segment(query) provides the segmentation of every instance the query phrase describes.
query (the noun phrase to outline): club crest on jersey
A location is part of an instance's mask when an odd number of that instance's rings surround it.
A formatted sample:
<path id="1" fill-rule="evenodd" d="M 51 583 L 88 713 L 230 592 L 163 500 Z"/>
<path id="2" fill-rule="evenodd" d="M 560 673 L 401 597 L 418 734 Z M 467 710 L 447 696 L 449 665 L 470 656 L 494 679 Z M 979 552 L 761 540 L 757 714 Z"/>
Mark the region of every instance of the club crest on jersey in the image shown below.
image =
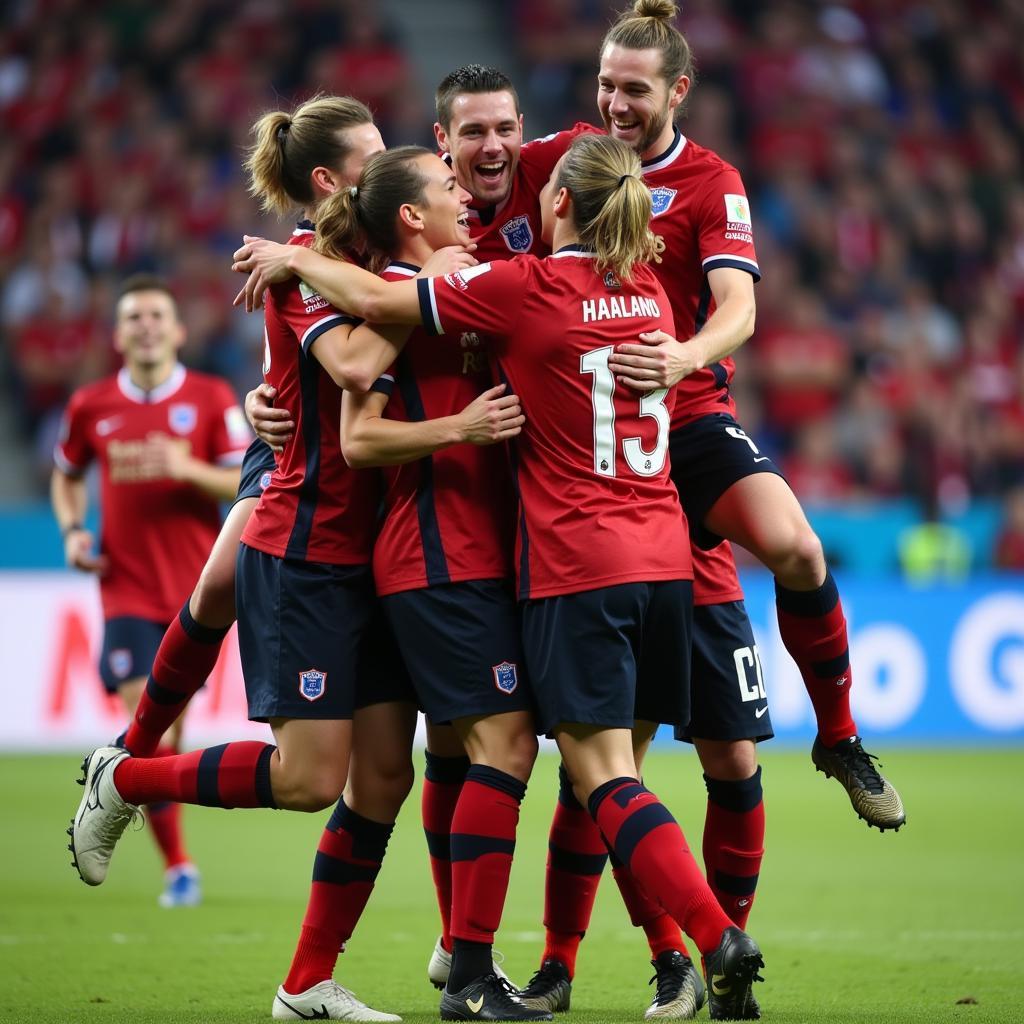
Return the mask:
<path id="1" fill-rule="evenodd" d="M 184 435 L 191 433 L 195 428 L 198 416 L 198 411 L 196 405 L 181 403 L 169 405 L 168 418 L 170 428 L 175 434 Z"/>
<path id="2" fill-rule="evenodd" d="M 505 661 L 492 667 L 496 689 L 506 694 L 511 694 L 516 690 L 518 685 L 517 670 L 516 664 Z"/>
<path id="3" fill-rule="evenodd" d="M 132 668 L 132 651 L 128 648 L 118 648 L 110 651 L 108 658 L 109 666 L 113 675 L 120 680 L 128 677 Z"/>
<path id="4" fill-rule="evenodd" d="M 265 490 L 270 484 L 272 475 L 271 471 L 265 471 L 261 476 L 259 480 L 259 486 L 261 490 Z"/>
<path id="5" fill-rule="evenodd" d="M 528 216 L 521 215 L 511 219 L 500 228 L 500 232 L 509 250 L 518 253 L 527 253 L 531 249 L 534 239 Z"/>
<path id="6" fill-rule="evenodd" d="M 316 669 L 309 669 L 299 673 L 299 691 L 301 696 L 308 701 L 312 702 L 320 698 L 324 695 L 326 687 L 326 673 Z"/>
<path id="7" fill-rule="evenodd" d="M 609 270 L 605 274 L 603 280 L 604 287 L 608 289 L 621 289 L 621 284 L 613 272 Z"/>
<path id="8" fill-rule="evenodd" d="M 677 190 L 661 186 L 650 190 L 652 199 L 652 218 L 659 216 L 668 211 L 677 193 Z"/>

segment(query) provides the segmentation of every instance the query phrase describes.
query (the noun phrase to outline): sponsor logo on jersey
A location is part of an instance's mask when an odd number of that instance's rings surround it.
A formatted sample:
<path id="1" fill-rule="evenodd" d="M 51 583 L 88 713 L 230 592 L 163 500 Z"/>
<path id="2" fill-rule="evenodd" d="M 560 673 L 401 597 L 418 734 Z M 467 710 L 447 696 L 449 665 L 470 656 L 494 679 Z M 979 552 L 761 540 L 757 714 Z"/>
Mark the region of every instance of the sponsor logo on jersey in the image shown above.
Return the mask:
<path id="1" fill-rule="evenodd" d="M 97 422 L 96 429 L 97 434 L 102 437 L 106 436 L 111 433 L 122 425 L 124 418 L 123 416 L 115 415 L 103 419 Z"/>
<path id="2" fill-rule="evenodd" d="M 301 696 L 308 701 L 312 702 L 320 698 L 324 695 L 326 687 L 326 673 L 316 669 L 309 669 L 299 673 L 299 691 Z"/>
<path id="3" fill-rule="evenodd" d="M 652 201 L 652 218 L 657 217 L 667 212 L 677 194 L 677 190 L 662 186 L 650 189 Z"/>
<path id="4" fill-rule="evenodd" d="M 118 648 L 110 651 L 108 658 L 108 662 L 112 673 L 117 679 L 123 679 L 128 677 L 132 669 L 132 651 L 128 648 Z"/>
<path id="5" fill-rule="evenodd" d="M 506 694 L 511 694 L 516 690 L 518 685 L 517 670 L 516 664 L 505 661 L 492 667 L 496 689 Z"/>
<path id="6" fill-rule="evenodd" d="M 169 406 L 168 419 L 170 428 L 175 434 L 183 435 L 191 433 L 195 428 L 198 418 L 198 409 L 194 404 L 176 403 Z"/>
<path id="7" fill-rule="evenodd" d="M 510 251 L 518 253 L 527 253 L 531 249 L 534 239 L 528 216 L 521 215 L 511 219 L 500 228 L 500 233 Z"/>

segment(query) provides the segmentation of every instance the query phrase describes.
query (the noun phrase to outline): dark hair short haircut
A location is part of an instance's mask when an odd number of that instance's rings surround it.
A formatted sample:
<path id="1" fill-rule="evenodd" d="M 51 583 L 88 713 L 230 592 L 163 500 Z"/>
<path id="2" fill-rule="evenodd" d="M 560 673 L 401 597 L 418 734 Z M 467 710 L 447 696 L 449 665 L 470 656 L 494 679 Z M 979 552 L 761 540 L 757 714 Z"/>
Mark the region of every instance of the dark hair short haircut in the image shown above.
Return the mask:
<path id="1" fill-rule="evenodd" d="M 165 279 L 157 275 L 148 273 L 138 273 L 127 278 L 121 282 L 118 292 L 118 300 L 129 294 L 142 291 L 158 291 L 166 294 L 175 302 L 175 295 Z"/>
<path id="2" fill-rule="evenodd" d="M 437 88 L 435 96 L 437 120 L 446 131 L 451 124 L 452 106 L 457 96 L 464 94 L 476 94 L 496 92 L 509 92 L 513 98 L 516 114 L 520 115 L 520 106 L 518 96 L 510 79 L 500 70 L 478 64 L 469 64 L 453 71 L 443 79 Z"/>

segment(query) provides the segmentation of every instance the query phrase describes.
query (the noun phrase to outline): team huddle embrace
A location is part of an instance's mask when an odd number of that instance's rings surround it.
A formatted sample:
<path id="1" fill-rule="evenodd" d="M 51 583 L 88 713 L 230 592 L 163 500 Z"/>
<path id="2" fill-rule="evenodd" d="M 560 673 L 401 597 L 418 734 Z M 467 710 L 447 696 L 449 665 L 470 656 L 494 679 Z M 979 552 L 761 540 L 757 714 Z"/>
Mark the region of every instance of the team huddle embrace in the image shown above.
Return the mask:
<path id="1" fill-rule="evenodd" d="M 436 152 L 408 145 L 387 150 L 367 108 L 355 98 L 323 96 L 258 119 L 247 163 L 253 193 L 269 211 L 301 214 L 288 245 L 246 236 L 233 268 L 249 275 L 237 301 L 265 319 L 264 380 L 245 405 L 258 437 L 246 451 L 234 504 L 184 607 L 163 617 L 126 734 L 84 759 L 84 795 L 69 832 L 77 870 L 89 885 L 102 884 L 121 833 L 139 810 L 169 803 L 332 812 L 316 851 L 310 895 L 293 962 L 272 1003 L 274 1019 L 401 1020 L 360 1002 L 332 975 L 369 899 L 399 810 L 414 784 L 412 748 L 418 714 L 427 717 L 423 819 L 442 928 L 427 969 L 445 1020 L 543 1021 L 569 1008 L 576 960 L 607 861 L 631 919 L 648 937 L 658 986 L 645 1018 L 694 1019 L 707 1001 L 712 1019 L 757 1019 L 762 950 L 746 929 L 758 882 L 766 828 L 756 744 L 773 736 L 761 665 L 729 542 L 741 543 L 775 575 L 780 635 L 800 669 L 819 725 L 811 760 L 843 785 L 858 815 L 883 831 L 904 824 L 902 802 L 862 748 L 848 703 L 852 678 L 843 606 L 818 541 L 787 483 L 738 422 L 730 391 L 734 352 L 753 332 L 758 265 L 744 187 L 738 171 L 677 128 L 695 73 L 670 0 L 639 0 L 608 30 L 599 55 L 596 126 L 584 124 L 526 144 L 514 85 L 498 70 L 468 64 L 437 87 Z M 559 797 L 551 825 L 544 902 L 545 946 L 530 982 L 518 989 L 493 960 L 523 802 L 541 735 L 553 736 L 561 756 Z M 236 618 L 250 719 L 269 723 L 275 743 L 246 741 L 179 755 L 158 747 L 210 672 L 227 630 Z M 701 868 L 669 810 L 641 781 L 644 756 L 660 724 L 697 749 L 708 795 Z M 82 464 L 65 440 L 55 480 Z M 54 503 L 71 543 L 79 526 Z"/>

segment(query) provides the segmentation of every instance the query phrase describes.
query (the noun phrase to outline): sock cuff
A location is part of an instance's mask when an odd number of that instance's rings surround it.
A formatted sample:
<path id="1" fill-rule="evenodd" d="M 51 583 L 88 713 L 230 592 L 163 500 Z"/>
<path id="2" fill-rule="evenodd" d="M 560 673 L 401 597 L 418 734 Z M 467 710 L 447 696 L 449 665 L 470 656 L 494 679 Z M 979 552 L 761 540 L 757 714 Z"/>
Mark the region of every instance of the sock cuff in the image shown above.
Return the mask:
<path id="1" fill-rule="evenodd" d="M 263 807 L 277 809 L 277 805 L 273 794 L 271 783 L 271 759 L 277 748 L 273 745 L 266 745 L 259 755 L 255 768 L 255 788 L 258 800 Z"/>
<path id="2" fill-rule="evenodd" d="M 473 764 L 470 767 L 466 775 L 466 782 L 471 781 L 505 793 L 520 801 L 524 798 L 527 788 L 526 784 L 507 773 L 490 766 Z"/>
<path id="3" fill-rule="evenodd" d="M 761 781 L 761 766 L 758 766 L 754 774 L 746 780 L 720 780 L 712 778 L 705 774 L 704 778 L 709 800 L 716 805 L 728 811 L 736 813 L 747 813 L 759 805 L 763 799 L 763 793 Z"/>
<path id="4" fill-rule="evenodd" d="M 191 614 L 189 607 L 189 599 L 185 603 L 178 616 L 180 625 L 185 633 L 195 642 L 206 644 L 212 644 L 221 642 L 230 630 L 230 626 L 221 628 L 209 627 L 197 622 Z"/>
<path id="5" fill-rule="evenodd" d="M 434 754 L 429 751 L 425 751 L 425 779 L 434 783 L 451 785 L 460 784 L 464 781 L 470 766 L 470 761 L 468 756 L 447 757 Z"/>
<path id="6" fill-rule="evenodd" d="M 620 777 L 608 781 L 595 789 L 588 798 L 588 809 L 591 816 L 596 818 L 597 812 L 602 802 L 615 791 L 625 786 L 643 788 L 636 779 L 629 777 Z"/>
<path id="7" fill-rule="evenodd" d="M 784 587 L 775 579 L 776 602 L 779 608 L 789 614 L 800 617 L 815 617 L 827 614 L 833 610 L 839 602 L 839 591 L 831 573 L 827 568 L 825 580 L 818 589 L 806 591 L 797 591 Z"/>
<path id="8" fill-rule="evenodd" d="M 570 779 L 563 763 L 560 762 L 558 771 L 559 779 L 559 786 L 558 801 L 567 808 L 574 810 L 583 810 L 582 806 L 576 797 Z"/>
<path id="9" fill-rule="evenodd" d="M 375 859 L 377 852 L 382 856 L 394 829 L 394 823 L 380 823 L 364 817 L 350 808 L 341 797 L 336 805 L 328 822 L 327 829 L 331 831 L 344 830 L 353 837 L 353 855 L 362 859 Z"/>

